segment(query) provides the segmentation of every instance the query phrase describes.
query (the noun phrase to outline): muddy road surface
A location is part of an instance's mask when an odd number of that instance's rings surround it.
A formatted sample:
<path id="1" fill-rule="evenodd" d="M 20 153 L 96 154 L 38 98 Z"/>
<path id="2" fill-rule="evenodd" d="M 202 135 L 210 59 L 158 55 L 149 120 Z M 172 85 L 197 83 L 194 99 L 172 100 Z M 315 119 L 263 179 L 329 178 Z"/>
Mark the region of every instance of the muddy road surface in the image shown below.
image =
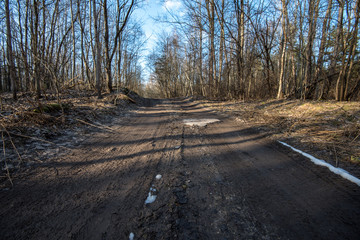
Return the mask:
<path id="1" fill-rule="evenodd" d="M 48 161 L 33 168 L 25 174 L 16 177 L 14 188 L 0 190 L 0 239 L 184 239 L 360 239 L 360 187 L 330 172 L 325 168 L 313 165 L 309 160 L 270 140 L 264 132 L 259 132 L 250 125 L 242 125 L 225 116 L 209 110 L 187 99 L 157 101 L 152 106 L 139 108 L 128 117 L 115 119 L 109 126 L 112 130 L 106 131 L 94 131 L 88 139 L 65 156 Z"/>

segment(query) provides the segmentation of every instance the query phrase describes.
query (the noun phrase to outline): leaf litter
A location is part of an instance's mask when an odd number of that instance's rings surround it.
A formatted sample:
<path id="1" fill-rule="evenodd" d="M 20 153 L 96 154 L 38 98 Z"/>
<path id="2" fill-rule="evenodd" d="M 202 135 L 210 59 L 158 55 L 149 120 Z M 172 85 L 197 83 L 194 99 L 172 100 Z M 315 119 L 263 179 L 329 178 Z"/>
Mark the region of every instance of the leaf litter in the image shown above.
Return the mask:
<path id="1" fill-rule="evenodd" d="M 114 116 L 119 116 L 130 117 L 129 111 L 134 109 L 140 104 L 144 104 L 143 99 L 135 93 L 129 90 L 127 95 L 122 91 L 118 93 L 108 94 L 104 94 L 102 99 L 98 99 L 92 92 L 69 90 L 60 95 L 60 99 L 56 97 L 56 93 L 47 93 L 42 99 L 38 100 L 33 99 L 30 93 L 21 93 L 17 102 L 11 99 L 11 94 L 5 93 L 1 93 L 2 104 L 0 114 L 0 126 L 2 134 L 2 147 L 0 150 L 1 159 L 0 160 L 0 188 L 8 188 L 11 177 L 15 176 L 17 172 L 42 164 L 52 158 L 58 158 L 68 153 L 71 149 L 75 148 L 89 136 L 93 130 L 111 132 L 116 131 L 111 128 L 111 122 Z"/>

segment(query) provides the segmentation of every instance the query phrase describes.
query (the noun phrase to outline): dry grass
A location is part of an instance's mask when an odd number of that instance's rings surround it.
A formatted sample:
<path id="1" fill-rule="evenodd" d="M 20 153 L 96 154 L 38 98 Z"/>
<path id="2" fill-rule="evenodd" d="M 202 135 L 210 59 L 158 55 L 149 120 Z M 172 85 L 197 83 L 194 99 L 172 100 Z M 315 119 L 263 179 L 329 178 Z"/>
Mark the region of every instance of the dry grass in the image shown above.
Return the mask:
<path id="1" fill-rule="evenodd" d="M 272 132 L 273 139 L 285 140 L 300 148 L 313 154 L 318 157 L 330 162 L 338 160 L 342 164 L 360 165 L 360 102 L 311 101 L 289 100 L 271 100 L 259 102 L 208 102 L 202 103 L 206 106 L 226 113 L 236 118 L 240 124 L 248 124 L 255 125 L 263 130 Z"/>
<path id="2" fill-rule="evenodd" d="M 34 100 L 30 95 L 25 94 L 21 94 L 18 101 L 12 100 L 11 95 L 2 93 L 0 96 L 1 103 L 0 116 L 0 128 L 2 145 L 0 151 L 0 182 L 7 177 L 11 183 L 11 176 L 14 171 L 20 169 L 21 165 L 26 165 L 26 159 L 24 164 L 20 157 L 26 152 L 27 158 L 33 161 L 36 156 L 41 155 L 41 152 L 25 146 L 30 144 L 33 148 L 42 144 L 49 145 L 54 145 L 53 140 L 65 133 L 90 126 L 110 131 L 107 127 L 100 122 L 111 122 L 112 117 L 116 115 L 123 115 L 129 109 L 135 107 L 135 100 L 141 101 L 140 97 L 133 93 L 131 98 L 121 93 L 115 94 L 104 94 L 104 98 L 98 99 L 93 93 L 80 93 L 75 91 L 62 94 L 59 101 L 55 94 L 49 94 L 39 101 Z M 63 146 L 55 146 L 59 149 Z M 17 148 L 23 150 L 18 152 Z"/>
<path id="3" fill-rule="evenodd" d="M 134 101 L 122 93 L 116 94 L 106 94 L 102 99 L 98 99 L 96 95 L 90 95 L 86 96 L 77 94 L 76 92 L 72 92 L 72 94 L 67 93 L 60 96 L 60 100 L 57 99 L 55 95 L 49 95 L 40 101 L 33 100 L 24 93 L 17 102 L 12 100 L 10 94 L 4 94 L 1 96 L 2 100 L 2 106 L 0 114 L 0 124 L 8 129 L 27 127 L 38 127 L 51 126 L 68 127 L 76 122 L 74 119 L 78 118 L 90 121 L 94 120 L 108 114 L 114 114 L 117 112 L 121 111 L 121 108 L 128 108 L 129 102 Z M 61 108 L 46 110 L 50 107 L 55 105 L 67 106 Z"/>

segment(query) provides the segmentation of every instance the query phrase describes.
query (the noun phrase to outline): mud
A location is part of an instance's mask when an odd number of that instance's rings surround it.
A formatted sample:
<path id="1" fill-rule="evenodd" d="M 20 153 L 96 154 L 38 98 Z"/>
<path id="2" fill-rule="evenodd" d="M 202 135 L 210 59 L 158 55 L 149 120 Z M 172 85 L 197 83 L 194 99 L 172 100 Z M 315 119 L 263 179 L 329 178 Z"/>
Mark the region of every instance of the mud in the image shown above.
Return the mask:
<path id="1" fill-rule="evenodd" d="M 134 111 L 126 118 L 116 117 L 109 125 L 114 131 L 94 131 L 76 148 L 62 156 L 49 159 L 14 179 L 14 188 L 0 190 L 0 239 L 128 239 L 133 234 L 135 239 L 357 239 L 360 234 L 360 194 L 359 187 L 322 167 L 313 165 L 309 160 L 293 152 L 268 138 L 266 132 L 260 133 L 250 124 L 242 124 L 186 99 L 156 101 Z M 219 119 L 220 121 L 203 126 L 187 126 L 182 121 L 186 119 Z M 154 202 L 145 204 L 150 189 L 156 197 Z"/>

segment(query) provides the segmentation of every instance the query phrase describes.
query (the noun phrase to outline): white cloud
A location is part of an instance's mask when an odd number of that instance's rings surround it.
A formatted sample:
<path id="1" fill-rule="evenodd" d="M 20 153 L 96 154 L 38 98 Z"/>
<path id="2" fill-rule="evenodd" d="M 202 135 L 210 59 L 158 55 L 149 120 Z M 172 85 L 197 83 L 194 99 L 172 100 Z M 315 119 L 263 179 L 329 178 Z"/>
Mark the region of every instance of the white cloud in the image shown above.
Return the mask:
<path id="1" fill-rule="evenodd" d="M 169 10 L 175 10 L 181 7 L 182 3 L 178 0 L 166 0 L 163 5 L 163 7 Z"/>

